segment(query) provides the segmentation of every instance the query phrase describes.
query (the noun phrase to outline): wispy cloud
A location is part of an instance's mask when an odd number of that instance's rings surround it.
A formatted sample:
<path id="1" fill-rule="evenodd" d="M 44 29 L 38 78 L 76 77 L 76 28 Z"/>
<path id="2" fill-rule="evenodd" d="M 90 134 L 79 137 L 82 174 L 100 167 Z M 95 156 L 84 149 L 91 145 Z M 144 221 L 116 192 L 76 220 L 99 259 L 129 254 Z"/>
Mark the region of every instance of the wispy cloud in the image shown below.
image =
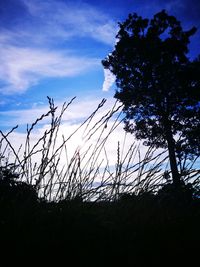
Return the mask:
<path id="1" fill-rule="evenodd" d="M 52 0 L 43 1 L 39 0 L 22 0 L 28 11 L 32 17 L 36 19 L 37 23 L 39 23 L 43 30 L 43 38 L 45 38 L 48 34 L 48 38 L 61 38 L 66 40 L 73 37 L 83 37 L 92 38 L 103 43 L 113 45 L 115 39 L 116 29 L 116 23 L 107 15 L 88 4 L 83 3 L 68 2 L 64 2 Z"/>
<path id="2" fill-rule="evenodd" d="M 122 123 L 112 132 L 111 130 L 115 122 L 115 118 L 109 120 L 105 129 L 105 124 L 93 131 L 95 125 L 103 116 L 105 119 L 105 115 L 111 109 L 115 101 L 111 97 L 102 108 L 98 112 L 90 123 L 86 132 L 90 131 L 94 133 L 89 140 L 86 138 L 85 127 L 83 127 L 77 131 L 67 144 L 67 149 L 69 157 L 73 156 L 74 153 L 78 147 L 83 149 L 82 152 L 91 145 L 94 147 L 99 140 L 104 140 L 108 134 L 109 136 L 105 145 L 106 153 L 111 167 L 117 163 L 117 156 L 118 142 L 120 142 L 120 146 L 125 154 L 134 141 L 133 135 L 128 134 L 126 137 L 126 143 L 124 148 L 122 148 L 124 142 L 125 134 Z M 63 117 L 57 136 L 57 147 L 63 142 L 63 135 L 66 139 L 77 130 L 86 118 L 88 118 L 97 107 L 101 100 L 101 99 L 94 97 L 88 100 L 87 98 L 76 101 L 70 105 Z M 7 122 L 7 126 L 14 127 L 17 123 L 19 126 L 19 130 L 14 131 L 9 137 L 11 143 L 17 151 L 20 145 L 25 143 L 26 137 L 26 133 L 21 130 L 28 122 L 29 127 L 35 120 L 48 111 L 48 105 L 44 105 L 40 108 L 33 107 L 25 110 L 13 110 L 2 112 L 0 112 L 0 117 L 8 118 Z M 41 122 L 39 122 L 37 126 L 32 130 L 30 138 L 31 146 L 35 144 L 44 134 L 45 130 L 49 129 L 51 123 L 50 119 L 46 118 Z M 97 164 L 103 161 L 103 167 L 107 163 L 104 152 L 103 150 L 100 156 L 99 156 Z M 60 109 L 63 102 L 56 103 Z M 61 163 L 64 164 L 65 157 L 61 158 Z M 61 112 L 58 109 L 57 115 Z M 0 124 L 2 124 L 2 120 L 0 118 Z M 36 156 L 35 161 L 39 160 Z"/>
<path id="3" fill-rule="evenodd" d="M 51 77 L 66 77 L 73 76 L 88 70 L 94 67 L 98 66 L 99 62 L 97 59 L 93 58 L 78 57 L 65 53 L 54 51 L 45 50 L 29 48 L 22 48 L 11 46 L 6 47 L 1 47 L 0 54 L 1 59 L 0 72 L 0 78 L 8 84 L 1 89 L 0 88 L 0 92 L 6 94 L 16 93 L 20 93 L 24 92 L 28 88 L 38 83 L 40 79 Z"/>
<path id="4" fill-rule="evenodd" d="M 17 125 L 21 126 L 32 123 L 43 114 L 47 113 L 49 106 L 47 102 L 45 103 L 33 103 L 33 105 L 27 109 L 13 109 L 6 111 L 0 111 L 0 125 L 9 128 Z M 84 119 L 88 118 L 101 102 L 102 98 L 98 97 L 82 97 L 82 99 L 76 99 L 70 106 L 64 114 L 62 121 L 66 123 L 73 124 L 82 123 Z M 107 100 L 102 110 L 103 113 L 107 112 L 114 104 L 115 100 L 111 97 L 107 99 Z M 56 101 L 55 106 L 58 107 L 57 113 L 58 115 L 63 104 L 63 101 Z M 48 118 L 42 120 L 42 124 L 46 124 L 49 120 Z M 96 115 L 96 119 L 102 116 L 101 112 Z"/>
<path id="5" fill-rule="evenodd" d="M 11 26 L 4 28 L 0 27 L 0 55 L 1 59 L 0 72 L 0 83 L 1 81 L 0 93 L 7 94 L 22 93 L 31 87 L 38 84 L 42 78 L 55 78 L 75 76 L 85 72 L 90 71 L 100 65 L 100 59 L 95 58 L 93 54 L 89 52 L 85 55 L 81 51 L 73 49 L 72 42 L 68 47 L 68 41 L 78 37 L 89 38 L 102 43 L 112 45 L 114 41 L 116 29 L 115 24 L 109 17 L 87 4 L 78 4 L 52 0 L 43 1 L 39 0 L 20 0 L 24 5 L 27 15 L 22 18 L 15 27 Z M 60 51 L 61 44 L 65 44 Z"/>

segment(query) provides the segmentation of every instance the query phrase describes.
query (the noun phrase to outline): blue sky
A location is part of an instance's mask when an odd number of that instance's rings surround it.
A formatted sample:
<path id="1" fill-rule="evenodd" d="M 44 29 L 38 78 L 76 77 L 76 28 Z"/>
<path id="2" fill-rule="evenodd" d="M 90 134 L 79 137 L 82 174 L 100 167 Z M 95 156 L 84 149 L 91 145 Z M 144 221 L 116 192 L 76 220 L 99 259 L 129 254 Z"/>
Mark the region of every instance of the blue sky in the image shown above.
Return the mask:
<path id="1" fill-rule="evenodd" d="M 104 70 L 100 62 L 114 49 L 117 23 L 125 20 L 129 13 L 135 12 L 142 16 L 151 18 L 154 14 L 165 8 L 169 14 L 175 15 L 182 23 L 185 30 L 195 26 L 200 29 L 200 4 L 200 0 L 101 0 L 0 0 L 0 57 L 1 61 L 0 68 L 0 130 L 6 131 L 19 124 L 19 128 L 9 137 L 16 150 L 26 139 L 26 124 L 32 123 L 48 110 L 47 96 L 52 97 L 60 108 L 64 101 L 69 101 L 72 97 L 77 96 L 75 101 L 64 116 L 58 143 L 62 141 L 62 134 L 69 134 L 79 127 L 81 122 L 92 113 L 103 98 L 108 100 L 104 110 L 98 115 L 98 119 L 111 108 L 114 102 L 113 96 L 115 90 L 114 77 Z M 124 143 L 124 131 L 121 125 L 112 136 L 112 142 L 108 142 L 106 150 L 112 166 L 116 161 L 117 142 Z M 190 56 L 194 58 L 198 55 L 200 44 L 200 30 L 191 39 Z M 45 119 L 37 128 L 32 135 L 32 144 L 37 141 L 47 128 L 49 121 Z M 68 148 L 75 151 L 79 141 L 83 143 L 83 137 L 79 133 Z M 134 140 L 132 136 L 126 135 L 127 149 Z M 143 147 L 140 154 L 144 154 L 147 149 Z M 98 137 L 92 141 L 95 144 Z"/>
<path id="2" fill-rule="evenodd" d="M 47 95 L 55 99 L 59 105 L 77 95 L 77 114 L 83 115 L 85 110 L 81 107 L 86 104 L 93 109 L 95 104 L 103 98 L 112 99 L 115 88 L 113 83 L 114 79 L 110 74 L 104 72 L 101 62 L 114 47 L 117 30 L 117 22 L 123 21 L 129 13 L 136 12 L 145 17 L 150 17 L 157 12 L 164 9 L 181 20 L 185 30 L 195 25 L 200 28 L 200 0 L 174 0 L 170 1 L 160 0 L 106 0 L 102 1 L 94 0 L 8 0 L 0 0 L 0 56 L 1 60 L 0 69 L 0 127 L 4 130 L 18 124 L 24 125 L 31 122 L 47 105 Z M 200 31 L 192 39 L 190 55 L 194 58 L 198 53 L 200 42 Z"/>

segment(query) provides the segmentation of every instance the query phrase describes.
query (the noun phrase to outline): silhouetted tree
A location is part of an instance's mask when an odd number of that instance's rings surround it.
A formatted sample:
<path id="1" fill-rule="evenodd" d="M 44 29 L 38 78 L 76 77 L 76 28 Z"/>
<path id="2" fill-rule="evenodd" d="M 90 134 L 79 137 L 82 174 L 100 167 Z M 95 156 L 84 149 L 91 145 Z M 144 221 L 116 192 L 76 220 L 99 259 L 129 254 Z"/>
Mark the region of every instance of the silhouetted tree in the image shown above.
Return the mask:
<path id="1" fill-rule="evenodd" d="M 180 183 L 180 175 L 177 163 L 177 156 L 183 157 L 185 153 L 192 156 L 200 153 L 200 68 L 200 57 L 192 61 L 187 55 L 190 38 L 196 31 L 195 27 L 187 31 L 183 31 L 181 24 L 174 16 L 170 16 L 163 10 L 155 15 L 152 20 L 144 19 L 136 14 L 130 14 L 128 18 L 125 22 L 119 24 L 120 28 L 117 36 L 117 42 L 114 50 L 106 59 L 102 61 L 104 68 L 109 69 L 116 77 L 116 83 L 118 88 L 115 94 L 115 98 L 119 99 L 124 105 L 123 110 L 125 114 L 125 130 L 129 132 L 134 133 L 137 139 L 145 139 L 144 144 L 168 149 L 171 170 L 174 185 Z"/>

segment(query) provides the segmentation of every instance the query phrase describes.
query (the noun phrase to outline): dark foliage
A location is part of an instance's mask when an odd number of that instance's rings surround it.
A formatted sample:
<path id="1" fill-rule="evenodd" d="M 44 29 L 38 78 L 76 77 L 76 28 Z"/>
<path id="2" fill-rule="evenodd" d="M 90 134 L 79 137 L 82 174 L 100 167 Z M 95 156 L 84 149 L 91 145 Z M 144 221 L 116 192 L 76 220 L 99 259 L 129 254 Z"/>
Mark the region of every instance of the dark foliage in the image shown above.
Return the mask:
<path id="1" fill-rule="evenodd" d="M 135 195 L 124 194 L 115 202 L 85 202 L 77 200 L 64 200 L 57 203 L 53 202 L 48 203 L 35 198 L 34 188 L 18 183 L 8 170 L 1 178 L 0 193 L 0 229 L 2 258 L 5 254 L 8 267 L 10 259 L 20 260 L 20 264 L 28 257 L 31 262 L 36 264 L 41 263 L 48 264 L 48 262 L 69 266 L 73 265 L 78 266 L 116 266 L 116 264 L 123 266 L 150 266 L 156 263 L 160 264 L 180 261 L 183 257 L 185 262 L 189 260 L 190 264 L 197 259 L 193 256 L 197 253 L 200 235 L 199 229 L 200 217 L 200 204 L 198 199 L 193 197 L 192 187 L 183 185 L 181 191 L 172 184 L 166 185 L 156 194 L 145 192 Z"/>
<path id="2" fill-rule="evenodd" d="M 164 148 L 168 148 L 171 168 L 174 184 L 180 181 L 177 164 L 177 157 L 182 160 L 186 156 L 189 158 L 195 155 L 199 155 L 200 141 L 199 137 L 200 123 L 200 62 L 199 57 L 195 60 L 190 60 L 187 55 L 190 38 L 196 31 L 196 27 L 186 31 L 182 29 L 181 24 L 175 17 L 168 15 L 165 11 L 161 11 L 150 20 L 144 19 L 136 14 L 130 14 L 128 18 L 125 22 L 119 24 L 120 28 L 117 35 L 118 41 L 113 52 L 103 61 L 103 66 L 111 71 L 116 77 L 116 82 L 118 89 L 114 96 L 124 104 L 125 120 L 125 130 L 129 132 L 134 133 L 137 139 L 145 139 L 144 144 Z"/>
<path id="3" fill-rule="evenodd" d="M 19 203 L 23 202 L 23 204 L 25 200 L 29 202 L 37 201 L 38 198 L 37 193 L 33 186 L 21 181 L 18 181 L 18 176 L 19 175 L 14 172 L 13 173 L 12 167 L 0 167 L 0 202 L 2 203 L 6 202 L 15 203 Z"/>

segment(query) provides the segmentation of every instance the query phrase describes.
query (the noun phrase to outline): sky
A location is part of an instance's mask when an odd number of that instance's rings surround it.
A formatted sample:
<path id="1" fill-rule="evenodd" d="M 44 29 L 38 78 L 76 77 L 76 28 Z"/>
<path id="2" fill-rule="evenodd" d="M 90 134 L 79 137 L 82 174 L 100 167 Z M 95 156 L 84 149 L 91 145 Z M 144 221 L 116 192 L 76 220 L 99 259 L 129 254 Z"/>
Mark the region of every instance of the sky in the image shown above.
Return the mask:
<path id="1" fill-rule="evenodd" d="M 112 106 L 115 89 L 114 78 L 108 71 L 104 71 L 101 62 L 113 49 L 116 42 L 115 38 L 118 28 L 118 22 L 124 21 L 130 13 L 135 12 L 144 17 L 150 18 L 156 13 L 163 9 L 167 10 L 169 14 L 174 15 L 181 21 L 184 29 L 189 29 L 195 25 L 199 30 L 191 40 L 190 57 L 194 58 L 199 54 L 200 41 L 200 0 L 106 0 L 102 1 L 94 0 L 0 0 L 0 57 L 1 61 L 0 68 L 0 129 L 5 131 L 17 125 L 21 126 L 17 131 L 22 134 L 26 124 L 32 122 L 48 108 L 47 96 L 53 98 L 58 106 L 76 96 L 73 108 L 69 116 L 65 118 L 66 125 L 77 125 L 95 109 L 102 98 L 108 99 L 108 105 Z"/>

